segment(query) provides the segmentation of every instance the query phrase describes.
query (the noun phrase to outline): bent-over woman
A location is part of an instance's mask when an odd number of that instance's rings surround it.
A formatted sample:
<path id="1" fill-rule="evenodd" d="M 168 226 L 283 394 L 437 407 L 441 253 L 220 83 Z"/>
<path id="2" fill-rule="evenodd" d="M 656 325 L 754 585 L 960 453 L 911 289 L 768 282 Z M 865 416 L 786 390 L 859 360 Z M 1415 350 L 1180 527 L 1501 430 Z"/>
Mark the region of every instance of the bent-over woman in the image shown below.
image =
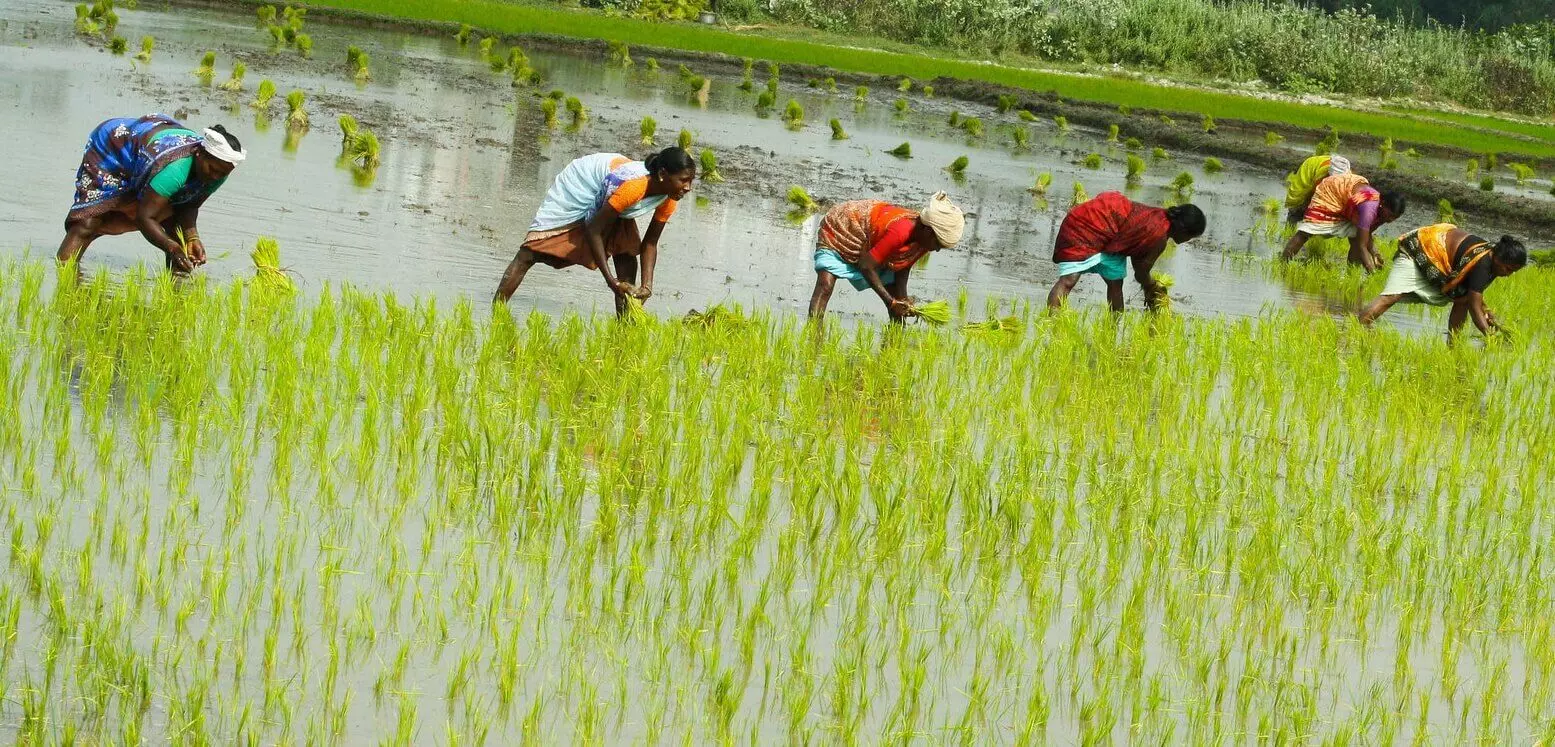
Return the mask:
<path id="1" fill-rule="evenodd" d="M 891 320 L 899 322 L 911 314 L 912 299 L 906 292 L 912 266 L 929 253 L 957 245 L 962 238 L 965 222 L 963 211 L 951 202 L 944 191 L 933 195 L 923 209 L 917 211 L 878 200 L 858 200 L 841 203 L 830 209 L 821 221 L 813 261 L 817 276 L 808 315 L 815 320 L 823 318 L 837 279 L 847 280 L 856 290 L 872 289 L 885 306 Z"/>
<path id="2" fill-rule="evenodd" d="M 617 313 L 625 313 L 628 295 L 645 302 L 652 294 L 659 239 L 678 202 L 690 192 L 696 176 L 696 164 L 687 151 L 672 146 L 639 162 L 615 153 L 598 153 L 578 158 L 567 165 L 556 178 L 545 197 L 520 248 L 501 279 L 493 301 L 505 303 L 512 297 L 530 268 L 537 262 L 558 269 L 579 265 L 599 271 L 615 297 Z M 653 215 L 646 234 L 639 235 L 636 219 L 649 214 Z M 641 265 L 642 283 L 634 287 Z"/>
<path id="3" fill-rule="evenodd" d="M 99 124 L 90 135 L 75 181 L 75 197 L 65 222 L 65 236 L 56 255 L 61 263 L 79 259 L 96 238 L 138 231 L 150 243 L 164 253 L 168 269 L 183 274 L 206 262 L 206 253 L 197 227 L 199 209 L 247 155 L 239 141 L 219 124 L 198 134 L 163 114 L 152 114 L 137 118 L 115 118 Z M 183 243 L 176 237 L 181 230 Z"/>
<path id="4" fill-rule="evenodd" d="M 1350 240 L 1349 262 L 1364 267 L 1369 273 L 1381 267 L 1381 258 L 1374 246 L 1373 234 L 1376 229 L 1399 218 L 1406 209 L 1406 200 L 1400 192 L 1378 192 L 1366 178 L 1357 174 L 1347 172 L 1324 178 L 1316 185 L 1302 218 L 1282 254 L 1284 260 L 1294 259 L 1313 236 L 1345 237 Z"/>
<path id="5" fill-rule="evenodd" d="M 1287 212 L 1287 222 L 1293 224 L 1303 219 L 1313 197 L 1317 185 L 1326 178 L 1351 173 L 1351 164 L 1344 156 L 1330 154 L 1312 156 L 1306 159 L 1298 169 L 1287 177 L 1287 191 L 1285 201 Z"/>
<path id="6" fill-rule="evenodd" d="M 1486 335 L 1500 326 L 1485 304 L 1483 294 L 1495 279 L 1508 276 L 1527 265 L 1526 247 L 1511 236 L 1504 236 L 1494 245 L 1454 225 L 1444 223 L 1421 228 L 1402 236 L 1386 285 L 1379 296 L 1358 315 L 1361 323 L 1369 326 L 1396 303 L 1417 302 L 1438 306 L 1452 305 L 1448 323 L 1449 333 L 1458 333 L 1467 319 L 1472 318 L 1477 328 Z"/>
<path id="7" fill-rule="evenodd" d="M 1061 308 L 1082 275 L 1092 273 L 1099 274 L 1106 283 L 1109 306 L 1114 313 L 1124 311 L 1123 283 L 1131 260 L 1136 280 L 1144 291 L 1147 306 L 1154 309 L 1165 291 L 1151 276 L 1152 267 L 1164 251 L 1169 239 L 1181 245 L 1201 236 L 1206 228 L 1206 217 L 1197 206 L 1187 204 L 1164 209 L 1134 202 L 1119 192 L 1109 191 L 1072 208 L 1060 226 L 1053 257 L 1058 266 L 1059 277 L 1048 297 L 1049 309 Z"/>

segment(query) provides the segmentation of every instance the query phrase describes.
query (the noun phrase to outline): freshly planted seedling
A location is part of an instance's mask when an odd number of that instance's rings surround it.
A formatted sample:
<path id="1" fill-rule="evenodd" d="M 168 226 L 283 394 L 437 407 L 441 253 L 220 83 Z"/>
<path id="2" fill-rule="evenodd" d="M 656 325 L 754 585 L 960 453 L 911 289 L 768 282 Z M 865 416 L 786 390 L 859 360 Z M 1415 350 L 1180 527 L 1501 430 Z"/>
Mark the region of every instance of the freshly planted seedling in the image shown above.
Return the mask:
<path id="1" fill-rule="evenodd" d="M 935 88 L 931 85 L 922 85 L 921 90 L 922 94 L 925 98 L 932 99 L 935 97 Z"/>
<path id="2" fill-rule="evenodd" d="M 1152 158 L 1156 160 L 1170 160 L 1171 157 L 1164 147 L 1156 146 L 1152 151 Z"/>
<path id="3" fill-rule="evenodd" d="M 1536 176 L 1535 169 L 1528 164 L 1515 162 L 1507 163 L 1509 169 L 1514 173 L 1515 180 L 1518 185 L 1524 185 L 1528 181 Z"/>
<path id="4" fill-rule="evenodd" d="M 256 13 L 258 25 L 263 26 L 267 26 L 271 24 L 276 20 L 277 10 L 274 5 L 266 4 L 260 6 L 256 9 Z"/>
<path id="5" fill-rule="evenodd" d="M 787 195 L 787 202 L 797 211 L 802 212 L 807 214 L 815 212 L 819 206 L 810 196 L 804 188 L 798 185 L 790 186 Z"/>
<path id="6" fill-rule="evenodd" d="M 690 150 L 694 143 L 694 133 L 686 128 L 679 131 L 677 138 L 677 146 L 684 150 Z"/>
<path id="7" fill-rule="evenodd" d="M 1477 159 L 1468 159 L 1465 168 L 1466 179 L 1473 180 L 1477 178 L 1480 170 L 1480 161 Z"/>
<path id="8" fill-rule="evenodd" d="M 359 131 L 359 126 L 357 121 L 352 115 L 346 114 L 341 114 L 338 119 L 338 124 L 342 132 L 342 147 L 345 148 L 355 139 Z"/>
<path id="9" fill-rule="evenodd" d="M 829 76 L 822 81 L 822 87 L 829 93 L 838 93 L 838 87 L 835 78 Z"/>
<path id="10" fill-rule="evenodd" d="M 141 39 L 141 49 L 134 58 L 143 63 L 148 63 L 151 61 L 155 44 L 155 40 L 153 36 L 147 35 Z"/>
<path id="11" fill-rule="evenodd" d="M 1169 127 L 1173 127 L 1177 124 L 1174 119 L 1168 115 L 1163 113 L 1158 115 L 1158 120 L 1163 124 Z"/>
<path id="12" fill-rule="evenodd" d="M 1143 144 L 1138 138 L 1130 137 L 1124 143 L 1124 147 L 1128 150 L 1139 150 L 1143 148 Z"/>
<path id="13" fill-rule="evenodd" d="M 625 68 L 630 67 L 634 64 L 630 52 L 630 47 L 626 43 L 617 41 L 612 41 L 608 43 L 609 51 L 609 56 L 610 64 L 619 67 Z"/>
<path id="14" fill-rule="evenodd" d="M 375 169 L 380 165 L 380 145 L 377 137 L 374 133 L 361 128 L 352 140 L 347 154 L 349 159 L 362 168 L 370 170 Z"/>
<path id="15" fill-rule="evenodd" d="M 958 178 L 964 176 L 966 168 L 969 164 L 969 157 L 964 155 L 955 159 L 946 169 L 951 175 Z"/>
<path id="16" fill-rule="evenodd" d="M 1438 205 L 1438 217 L 1440 223 L 1456 223 L 1455 211 L 1453 206 L 1450 201 L 1444 198 L 1439 200 Z"/>
<path id="17" fill-rule="evenodd" d="M 1496 184 L 1494 177 L 1487 174 L 1480 179 L 1479 186 L 1479 190 L 1486 192 L 1494 192 Z"/>
<path id="18" fill-rule="evenodd" d="M 1052 184 L 1053 178 L 1051 172 L 1044 171 L 1037 174 L 1033 186 L 1028 189 L 1029 192 L 1039 197 L 1044 197 L 1048 194 Z"/>
<path id="19" fill-rule="evenodd" d="M 565 101 L 565 107 L 569 114 L 573 126 L 575 127 L 582 124 L 588 117 L 586 108 L 579 98 L 575 97 L 568 97 Z"/>
<path id="20" fill-rule="evenodd" d="M 1142 181 L 1146 168 L 1146 162 L 1141 158 L 1133 154 L 1128 154 L 1126 164 L 1126 181 L 1131 185 L 1135 185 Z"/>
<path id="21" fill-rule="evenodd" d="M 540 105 L 541 111 L 544 116 L 544 123 L 547 129 L 554 129 L 558 124 L 558 108 L 557 99 L 548 97 L 541 100 Z"/>
<path id="22" fill-rule="evenodd" d="M 1012 130 L 1012 137 L 1013 145 L 1016 150 L 1026 150 L 1030 148 L 1030 132 L 1026 127 L 1018 126 Z"/>
<path id="23" fill-rule="evenodd" d="M 787 125 L 792 129 L 797 129 L 803 127 L 804 123 L 804 110 L 801 104 L 796 100 L 790 99 L 785 107 L 782 118 Z"/>
<path id="24" fill-rule="evenodd" d="M 1213 157 L 1209 157 L 1205 159 L 1204 168 L 1205 172 L 1212 174 L 1224 171 L 1224 166 L 1220 159 Z"/>
<path id="25" fill-rule="evenodd" d="M 1085 168 L 1095 170 L 1100 169 L 1103 164 L 1103 155 L 1096 153 L 1090 153 L 1083 159 L 1082 163 Z"/>
<path id="26" fill-rule="evenodd" d="M 467 45 L 472 38 L 473 28 L 468 24 L 462 24 L 454 36 L 458 45 L 462 47 Z"/>
<path id="27" fill-rule="evenodd" d="M 115 55 L 122 55 L 127 51 L 128 43 L 124 37 L 115 35 L 111 37 L 108 44 L 109 52 Z"/>
<path id="28" fill-rule="evenodd" d="M 1017 117 L 1023 122 L 1031 123 L 1039 121 L 1039 118 L 1032 112 L 1026 109 L 1017 110 Z"/>
<path id="29" fill-rule="evenodd" d="M 1278 145 L 1285 140 L 1285 136 L 1273 131 L 1267 131 L 1265 135 L 1265 144 L 1272 147 Z"/>
<path id="30" fill-rule="evenodd" d="M 1073 183 L 1072 198 L 1071 205 L 1078 205 L 1090 200 L 1087 191 L 1082 182 L 1077 181 Z"/>
<path id="31" fill-rule="evenodd" d="M 1120 127 L 1118 124 L 1110 124 L 1108 129 L 1107 142 L 1110 143 L 1119 143 Z"/>
<path id="32" fill-rule="evenodd" d="M 909 77 L 904 77 L 898 82 L 897 90 L 904 93 L 910 91 L 913 85 L 913 80 Z"/>
<path id="33" fill-rule="evenodd" d="M 948 117 L 947 124 L 952 127 L 959 127 L 961 122 L 961 116 L 960 112 L 953 109 Z"/>
<path id="34" fill-rule="evenodd" d="M 306 34 L 297 34 L 295 41 L 295 45 L 300 55 L 304 58 L 310 58 L 313 46 L 313 42 L 310 36 Z"/>
<path id="35" fill-rule="evenodd" d="M 861 85 L 856 87 L 854 94 L 854 97 L 857 102 L 866 102 L 869 96 L 869 89 L 866 85 Z"/>
<path id="36" fill-rule="evenodd" d="M 1067 133 L 1070 129 L 1070 125 L 1067 119 L 1064 115 L 1056 115 L 1054 121 L 1056 127 L 1060 133 Z"/>
<path id="37" fill-rule="evenodd" d="M 904 143 L 886 152 L 890 155 L 904 159 L 910 159 L 912 156 L 912 150 L 909 142 L 902 142 Z"/>
<path id="38" fill-rule="evenodd" d="M 1017 102 L 1016 98 L 1012 95 L 1002 94 L 998 96 L 996 109 L 998 113 L 1003 114 L 1010 112 L 1015 106 Z"/>
<path id="39" fill-rule="evenodd" d="M 967 117 L 962 120 L 961 126 L 968 136 L 974 138 L 982 138 L 984 134 L 984 123 L 980 118 L 974 117 Z"/>
<path id="40" fill-rule="evenodd" d="M 1174 192 L 1181 196 L 1185 197 L 1191 195 L 1195 181 L 1193 176 L 1187 172 L 1180 172 L 1173 180 L 1170 184 Z"/>
<path id="41" fill-rule="evenodd" d="M 850 138 L 843 126 L 839 118 L 832 118 L 829 123 L 832 133 L 832 140 L 844 140 Z"/>
<path id="42" fill-rule="evenodd" d="M 764 90 L 758 97 L 755 107 L 759 114 L 763 115 L 775 106 L 775 95 L 769 90 Z"/>
<path id="43" fill-rule="evenodd" d="M 288 128 L 295 131 L 305 130 L 309 128 L 309 117 L 304 107 L 307 95 L 301 90 L 292 90 L 287 96 L 288 113 L 287 122 Z"/>
<path id="44" fill-rule="evenodd" d="M 257 89 L 255 101 L 251 102 L 251 106 L 258 109 L 267 109 L 277 92 L 275 84 L 269 78 L 261 81 Z"/>
<path id="45" fill-rule="evenodd" d="M 700 171 L 699 177 L 705 182 L 712 183 L 719 183 L 725 181 L 718 169 L 718 159 L 715 152 L 708 148 L 703 148 L 699 153 Z"/>
<path id="46" fill-rule="evenodd" d="M 214 75 L 214 67 L 216 59 L 216 53 L 213 51 L 207 51 L 202 57 L 200 64 L 195 73 L 204 85 L 209 85 Z"/>
<path id="47" fill-rule="evenodd" d="M 1315 155 L 1326 155 L 1333 154 L 1338 148 L 1341 142 L 1338 130 L 1330 127 L 1325 137 L 1317 144 L 1315 151 Z"/>
<path id="48" fill-rule="evenodd" d="M 240 61 L 234 62 L 230 78 L 219 86 L 223 90 L 231 92 L 237 92 L 243 90 L 243 78 L 246 71 L 246 65 Z"/>
<path id="49" fill-rule="evenodd" d="M 1213 117 L 1205 114 L 1201 122 L 1201 129 L 1204 134 L 1214 134 L 1216 131 L 1216 123 Z"/>
<path id="50" fill-rule="evenodd" d="M 656 120 L 650 116 L 646 116 L 641 120 L 640 127 L 640 141 L 643 146 L 653 146 L 655 142 L 655 138 L 657 126 Z"/>
<path id="51" fill-rule="evenodd" d="M 906 114 L 910 109 L 910 105 L 907 99 L 903 98 L 897 98 L 894 103 L 894 108 L 897 114 L 900 115 Z"/>

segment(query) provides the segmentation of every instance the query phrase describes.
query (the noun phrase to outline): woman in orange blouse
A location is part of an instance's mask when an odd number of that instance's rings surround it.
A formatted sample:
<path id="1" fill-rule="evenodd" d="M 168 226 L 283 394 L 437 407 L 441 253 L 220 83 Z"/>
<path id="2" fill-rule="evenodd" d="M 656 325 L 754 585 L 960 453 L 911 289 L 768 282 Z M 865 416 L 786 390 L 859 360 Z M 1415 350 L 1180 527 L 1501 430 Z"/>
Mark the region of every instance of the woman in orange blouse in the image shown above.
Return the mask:
<path id="1" fill-rule="evenodd" d="M 808 313 L 813 320 L 823 318 L 837 278 L 848 280 L 856 290 L 872 289 L 884 304 L 891 319 L 900 322 L 912 313 L 907 287 L 911 266 L 928 253 L 955 246 L 960 241 L 964 228 L 964 214 L 941 192 L 934 195 L 923 210 L 917 211 L 876 200 L 859 200 L 842 203 L 830 209 L 821 222 L 814 259 L 817 278 Z"/>

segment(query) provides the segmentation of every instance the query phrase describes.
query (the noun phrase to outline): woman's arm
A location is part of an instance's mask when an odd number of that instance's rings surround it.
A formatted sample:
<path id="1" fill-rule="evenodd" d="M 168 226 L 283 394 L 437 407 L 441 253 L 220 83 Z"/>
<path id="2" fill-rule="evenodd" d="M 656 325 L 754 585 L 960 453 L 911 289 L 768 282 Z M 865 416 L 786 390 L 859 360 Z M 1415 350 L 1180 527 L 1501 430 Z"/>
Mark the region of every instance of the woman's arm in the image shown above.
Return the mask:
<path id="1" fill-rule="evenodd" d="M 185 245 L 192 263 L 197 266 L 206 264 L 206 252 L 199 235 L 197 225 L 199 210 L 204 201 L 204 197 L 200 199 L 174 208 L 174 223 L 182 230 Z"/>
<path id="2" fill-rule="evenodd" d="M 187 272 L 193 268 L 193 264 L 189 257 L 185 255 L 182 245 L 174 238 L 168 235 L 159 221 L 155 220 L 155 216 L 171 208 L 168 199 L 151 189 L 146 189 L 141 192 L 138 203 L 136 221 L 137 228 L 145 239 L 154 246 L 163 251 L 169 258 L 170 267 L 180 272 Z"/>
<path id="3" fill-rule="evenodd" d="M 865 252 L 860 258 L 858 265 L 866 281 L 885 305 L 890 315 L 894 318 L 904 317 L 910 313 L 910 308 L 906 301 L 893 296 L 883 283 L 878 271 L 879 264 L 870 252 Z"/>
<path id="4" fill-rule="evenodd" d="M 656 219 L 651 221 L 648 229 L 642 240 L 640 248 L 640 261 L 641 281 L 634 295 L 640 300 L 646 300 L 651 297 L 657 258 L 657 245 L 666 224 L 665 221 Z"/>
<path id="5" fill-rule="evenodd" d="M 585 237 L 591 254 L 608 287 L 618 295 L 625 294 L 631 290 L 630 286 L 617 280 L 612 271 L 604 238 L 607 231 L 613 231 L 619 219 L 619 214 L 616 209 L 607 203 L 585 224 Z"/>
<path id="6" fill-rule="evenodd" d="M 1153 266 L 1165 250 L 1167 240 L 1163 239 L 1142 256 L 1136 256 L 1132 260 L 1136 280 L 1144 292 L 1147 307 L 1153 310 L 1157 308 L 1159 296 L 1167 292 L 1155 280 L 1152 275 Z"/>

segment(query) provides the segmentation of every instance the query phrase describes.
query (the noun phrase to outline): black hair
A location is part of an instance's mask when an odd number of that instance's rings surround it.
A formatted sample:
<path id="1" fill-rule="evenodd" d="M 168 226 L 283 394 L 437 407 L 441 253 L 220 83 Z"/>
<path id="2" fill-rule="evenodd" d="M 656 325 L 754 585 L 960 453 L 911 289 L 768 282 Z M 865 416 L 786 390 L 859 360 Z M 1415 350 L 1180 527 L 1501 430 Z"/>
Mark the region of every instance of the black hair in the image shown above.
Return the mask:
<path id="1" fill-rule="evenodd" d="M 1200 208 L 1192 204 L 1186 204 L 1165 209 L 1173 235 L 1187 235 L 1194 238 L 1201 236 L 1205 232 L 1207 225 L 1206 217 Z"/>
<path id="2" fill-rule="evenodd" d="M 1520 268 L 1527 264 L 1528 258 L 1526 248 L 1520 241 L 1509 235 L 1503 235 L 1493 248 L 1493 255 L 1496 260 L 1509 267 Z"/>
<path id="3" fill-rule="evenodd" d="M 1386 209 L 1396 217 L 1402 217 L 1407 208 L 1407 202 L 1404 194 L 1396 191 L 1381 192 L 1380 202 L 1380 206 Z"/>
<path id="4" fill-rule="evenodd" d="M 677 146 L 672 146 L 645 158 L 645 165 L 650 174 L 656 175 L 663 171 L 673 174 L 677 174 L 688 170 L 696 171 L 696 163 L 688 151 Z"/>
<path id="5" fill-rule="evenodd" d="M 235 136 L 226 130 L 224 126 L 220 124 L 215 124 L 210 129 L 220 134 L 226 140 L 229 147 L 241 153 L 243 149 L 241 144 Z"/>

